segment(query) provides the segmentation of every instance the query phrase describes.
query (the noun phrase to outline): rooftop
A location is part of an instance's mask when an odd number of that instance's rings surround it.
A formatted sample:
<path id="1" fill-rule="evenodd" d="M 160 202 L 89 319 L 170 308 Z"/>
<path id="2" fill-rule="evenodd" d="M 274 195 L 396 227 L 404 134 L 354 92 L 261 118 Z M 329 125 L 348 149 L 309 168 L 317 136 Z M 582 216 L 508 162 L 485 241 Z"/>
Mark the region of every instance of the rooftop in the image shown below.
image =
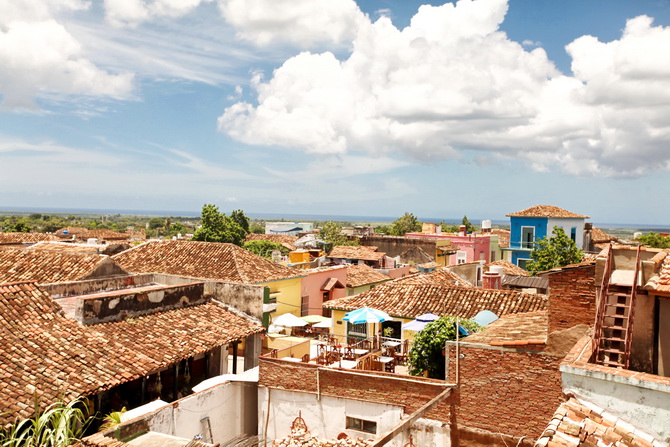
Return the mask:
<path id="1" fill-rule="evenodd" d="M 347 287 L 353 288 L 371 284 L 375 284 L 380 282 L 389 281 L 391 278 L 387 275 L 372 268 L 366 265 L 347 265 Z"/>
<path id="2" fill-rule="evenodd" d="M 453 272 L 450 268 L 440 268 L 427 273 L 418 273 L 410 275 L 394 280 L 394 283 L 415 284 L 428 284 L 445 286 L 468 287 L 474 287 L 473 285 Z"/>
<path id="3" fill-rule="evenodd" d="M 547 296 L 538 294 L 527 294 L 514 291 L 502 290 L 486 290 L 482 289 L 407 282 L 400 281 L 386 282 L 377 286 L 373 289 L 355 296 L 332 300 L 323 304 L 325 308 L 345 310 L 353 310 L 366 306 L 384 311 L 393 316 L 403 318 L 414 318 L 419 315 L 429 312 L 439 315 L 456 315 L 466 318 L 473 318 L 480 310 L 488 310 L 500 316 L 506 314 L 544 310 L 547 306 Z"/>
<path id="4" fill-rule="evenodd" d="M 211 301 L 198 305 L 144 315 L 109 323 L 85 325 L 66 317 L 58 303 L 35 283 L 0 284 L 0 393 L 6 413 L 0 414 L 0 424 L 11 422 L 17 417 L 28 417 L 33 413 L 35 395 L 45 402 L 54 402 L 61 398 L 67 401 L 83 396 L 90 395 L 139 378 L 182 359 L 204 353 L 214 348 L 262 331 L 262 326 Z"/>
<path id="5" fill-rule="evenodd" d="M 335 246 L 327 256 L 328 258 L 347 259 L 352 259 L 368 261 L 380 261 L 385 255 L 385 253 L 376 251 L 378 247 L 358 245 L 360 246 Z"/>
<path id="6" fill-rule="evenodd" d="M 516 212 L 505 215 L 511 217 L 534 217 L 557 218 L 575 218 L 584 219 L 589 218 L 589 216 L 573 213 L 556 206 L 546 205 L 538 205 Z"/>
<path id="7" fill-rule="evenodd" d="M 56 236 L 52 234 L 44 233 L 33 233 L 11 232 L 0 232 L 0 245 L 7 244 L 22 244 L 35 243 L 41 241 L 58 241 L 61 239 Z"/>
<path id="8" fill-rule="evenodd" d="M 544 344 L 547 338 L 548 324 L 548 310 L 542 310 L 540 311 L 511 314 L 505 315 L 487 326 L 480 332 L 475 333 L 467 337 L 464 341 L 475 343 L 483 343 L 495 346 L 507 346 L 537 344 Z"/>
<path id="9" fill-rule="evenodd" d="M 486 264 L 486 270 L 489 271 L 489 266 L 499 266 L 503 267 L 503 275 L 525 276 L 529 276 L 528 272 L 522 268 L 506 260 L 499 260 Z"/>
<path id="10" fill-rule="evenodd" d="M 99 272 L 104 271 L 105 275 L 121 274 L 126 273 L 114 263 L 108 256 L 95 254 L 37 250 L 12 249 L 0 250 L 0 283 L 22 281 L 34 281 L 40 283 L 49 283 L 80 280 L 95 276 Z"/>
<path id="11" fill-rule="evenodd" d="M 76 243 L 62 242 L 42 241 L 28 247 L 29 250 L 39 250 L 52 251 L 76 253 L 98 254 L 102 252 L 107 248 L 107 244 L 98 244 Z"/>
<path id="12" fill-rule="evenodd" d="M 299 238 L 296 236 L 283 235 L 275 234 L 258 234 L 250 233 L 246 235 L 245 241 L 249 241 L 262 240 L 279 243 L 285 247 L 290 250 L 295 250 L 295 246 L 294 244 Z"/>
<path id="13" fill-rule="evenodd" d="M 250 284 L 256 284 L 304 276 L 299 270 L 274 263 L 233 244 L 223 243 L 173 240 L 174 241 L 149 241 L 113 256 L 114 260 L 126 270 L 133 273 L 162 273 L 214 280 L 238 282 Z"/>

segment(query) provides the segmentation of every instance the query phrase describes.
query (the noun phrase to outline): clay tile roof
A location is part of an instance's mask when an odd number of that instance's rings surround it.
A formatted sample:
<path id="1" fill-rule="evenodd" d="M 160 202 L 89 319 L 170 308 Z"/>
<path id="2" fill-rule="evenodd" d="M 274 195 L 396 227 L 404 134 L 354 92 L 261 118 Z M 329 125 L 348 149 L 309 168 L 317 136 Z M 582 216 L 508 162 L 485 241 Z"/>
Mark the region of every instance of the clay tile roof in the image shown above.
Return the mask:
<path id="1" fill-rule="evenodd" d="M 27 250 L 39 250 L 63 252 L 97 254 L 103 252 L 107 245 L 77 244 L 66 242 L 57 242 L 46 241 L 42 242 L 39 242 L 27 248 Z"/>
<path id="2" fill-rule="evenodd" d="M 474 287 L 471 283 L 454 273 L 448 268 L 440 268 L 428 273 L 418 273 L 393 280 L 395 283 L 416 284 L 431 284 L 441 286 L 472 287 Z"/>
<path id="3" fill-rule="evenodd" d="M 576 214 L 555 206 L 547 205 L 537 205 L 518 212 L 507 214 L 508 217 L 536 217 L 559 218 L 581 218 L 585 219 L 590 217 L 585 215 Z"/>
<path id="4" fill-rule="evenodd" d="M 589 402 L 581 401 L 573 397 L 559 406 L 552 419 L 535 445 L 536 447 L 557 446 L 639 446 L 665 445 L 662 441 L 644 432 L 638 428 Z"/>
<path id="5" fill-rule="evenodd" d="M 352 288 L 358 287 L 369 284 L 373 284 L 390 280 L 391 277 L 366 265 L 347 265 L 347 287 Z"/>
<path id="6" fill-rule="evenodd" d="M 663 292 L 664 295 L 670 294 L 670 250 L 660 250 L 657 255 L 660 259 L 660 264 L 657 275 L 653 275 L 644 287 L 647 290 L 653 290 L 657 292 Z"/>
<path id="7" fill-rule="evenodd" d="M 376 251 L 378 247 L 366 246 L 335 246 L 328 255 L 327 258 L 348 259 L 352 259 L 368 261 L 380 261 L 385 255 L 385 253 Z"/>
<path id="8" fill-rule="evenodd" d="M 594 244 L 597 243 L 618 242 L 618 238 L 614 236 L 608 234 L 599 228 L 595 227 L 592 227 L 591 234 L 591 239 Z"/>
<path id="9" fill-rule="evenodd" d="M 245 241 L 263 240 L 280 243 L 285 247 L 290 250 L 295 250 L 296 248 L 294 244 L 298 239 L 298 237 L 294 236 L 274 234 L 255 234 L 251 233 L 246 235 Z"/>
<path id="10" fill-rule="evenodd" d="M 439 315 L 456 315 L 466 318 L 473 318 L 480 310 L 488 310 L 500 316 L 511 313 L 527 312 L 547 309 L 547 296 L 538 294 L 527 294 L 514 291 L 502 290 L 490 290 L 429 284 L 420 284 L 409 282 L 393 281 L 381 284 L 366 292 L 353 296 L 329 301 L 323 304 L 325 308 L 347 310 L 353 310 L 366 306 L 384 311 L 395 317 L 410 318 L 429 312 Z"/>
<path id="11" fill-rule="evenodd" d="M 3 411 L 0 415 L 0 426 L 13 421 L 17 417 L 24 418 L 32 415 L 35 394 L 46 404 L 62 398 L 66 401 L 92 394 L 139 378 L 182 359 L 197 355 L 231 342 L 262 331 L 262 326 L 236 314 L 231 313 L 215 302 L 136 317 L 128 321 L 85 326 L 64 316 L 60 306 L 45 292 L 33 283 L 0 284 L 0 394 L 3 398 Z"/>
<path id="12" fill-rule="evenodd" d="M 507 248 L 509 247 L 510 239 L 510 230 L 504 229 L 491 229 L 491 233 L 495 235 L 498 235 L 499 245 L 500 248 Z"/>
<path id="13" fill-rule="evenodd" d="M 530 344 L 545 343 L 547 338 L 548 330 L 548 310 L 542 310 L 540 311 L 519 313 L 506 315 L 485 327 L 482 331 L 473 334 L 467 337 L 467 342 L 483 343 L 500 346 L 524 344 Z"/>
<path id="14" fill-rule="evenodd" d="M 503 272 L 505 275 L 524 276 L 529 276 L 528 272 L 522 268 L 513 264 L 508 261 L 504 260 L 499 260 L 486 264 L 486 271 L 489 271 L 489 267 L 493 265 L 494 266 L 503 266 Z"/>
<path id="15" fill-rule="evenodd" d="M 106 274 L 122 274 L 127 273 L 115 265 L 109 257 L 104 255 L 37 250 L 8 249 L 0 251 L 0 282 L 33 281 L 40 283 L 49 283 L 82 280 L 95 276 L 97 270 L 112 266 Z"/>
<path id="16" fill-rule="evenodd" d="M 208 242 L 172 240 L 174 241 L 149 241 L 111 257 L 122 267 L 131 273 L 162 273 L 214 280 L 238 282 L 250 284 L 256 284 L 304 276 L 299 270 L 269 261 L 233 244 Z"/>
<path id="17" fill-rule="evenodd" d="M 91 230 L 81 227 L 65 227 L 67 228 L 62 228 L 56 231 L 56 234 L 66 238 L 72 238 L 73 235 L 79 240 L 85 240 L 90 238 L 94 238 L 102 240 L 126 240 L 130 238 L 130 234 L 126 233 L 121 233 L 106 229 L 95 229 Z M 68 234 L 64 234 L 66 230 Z M 132 234 L 136 236 L 136 233 Z"/>
<path id="18" fill-rule="evenodd" d="M 10 232 L 2 232 L 0 235 L 0 245 L 5 244 L 21 244 L 34 243 L 42 241 L 58 241 L 61 239 L 56 236 L 52 234 L 44 233 L 32 233 Z"/>

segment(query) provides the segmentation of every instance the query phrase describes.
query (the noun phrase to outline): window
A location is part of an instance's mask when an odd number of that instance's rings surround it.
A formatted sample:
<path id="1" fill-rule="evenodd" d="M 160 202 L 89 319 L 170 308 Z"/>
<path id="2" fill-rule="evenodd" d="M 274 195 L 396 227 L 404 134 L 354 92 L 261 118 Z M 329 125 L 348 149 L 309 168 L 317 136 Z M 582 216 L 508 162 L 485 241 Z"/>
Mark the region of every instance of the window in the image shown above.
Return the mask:
<path id="1" fill-rule="evenodd" d="M 490 261 L 488 262 L 495 262 L 496 260 L 496 255 L 495 251 L 492 250 L 490 253 Z"/>
<path id="2" fill-rule="evenodd" d="M 363 323 L 355 324 L 347 322 L 347 332 L 348 336 L 359 337 L 363 337 L 363 338 L 367 337 L 367 323 Z"/>
<path id="3" fill-rule="evenodd" d="M 456 258 L 457 264 L 461 264 L 466 263 L 467 259 L 467 255 L 465 251 L 457 251 L 456 256 Z"/>
<path id="4" fill-rule="evenodd" d="M 301 316 L 305 316 L 309 314 L 309 296 L 302 296 L 301 305 Z"/>
<path id="5" fill-rule="evenodd" d="M 356 430 L 368 433 L 375 434 L 377 433 L 377 423 L 372 421 L 346 416 L 346 428 L 349 429 Z"/>
<path id="6" fill-rule="evenodd" d="M 534 249 L 535 231 L 535 227 L 531 227 L 523 226 L 521 229 L 521 248 L 528 249 Z"/>
<path id="7" fill-rule="evenodd" d="M 525 269 L 528 262 L 532 260 L 530 259 L 519 258 L 518 260 L 517 258 L 517 265 L 522 268 Z"/>
<path id="8" fill-rule="evenodd" d="M 572 227 L 570 233 L 570 237 L 574 243 L 575 241 L 576 243 L 576 227 Z"/>

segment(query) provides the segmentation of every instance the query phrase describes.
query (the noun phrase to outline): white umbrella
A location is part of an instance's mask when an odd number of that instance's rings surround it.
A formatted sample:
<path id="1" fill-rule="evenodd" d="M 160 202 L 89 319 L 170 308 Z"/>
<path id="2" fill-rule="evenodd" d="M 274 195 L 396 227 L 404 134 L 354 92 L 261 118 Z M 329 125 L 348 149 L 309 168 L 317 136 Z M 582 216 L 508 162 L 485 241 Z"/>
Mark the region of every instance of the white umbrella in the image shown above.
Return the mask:
<path id="1" fill-rule="evenodd" d="M 317 328 L 331 328 L 332 326 L 332 319 L 328 318 L 327 319 L 318 323 L 315 324 L 314 323 L 312 327 Z"/>
<path id="2" fill-rule="evenodd" d="M 440 318 L 439 316 L 431 313 L 427 313 L 416 317 L 415 320 L 409 322 L 402 325 L 402 330 L 420 331 L 424 329 L 427 324 Z"/>
<path id="3" fill-rule="evenodd" d="M 308 323 L 302 319 L 290 313 L 286 313 L 277 317 L 273 319 L 272 324 L 275 325 L 287 327 L 301 327 L 307 325 Z"/>

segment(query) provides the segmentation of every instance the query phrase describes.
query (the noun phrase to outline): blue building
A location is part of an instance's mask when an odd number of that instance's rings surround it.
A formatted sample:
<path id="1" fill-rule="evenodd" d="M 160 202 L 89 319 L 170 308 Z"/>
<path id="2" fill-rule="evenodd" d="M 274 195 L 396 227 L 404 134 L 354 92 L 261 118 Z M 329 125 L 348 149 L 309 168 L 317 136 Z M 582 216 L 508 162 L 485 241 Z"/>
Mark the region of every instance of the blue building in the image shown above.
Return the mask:
<path id="1" fill-rule="evenodd" d="M 530 254 L 535 246 L 536 240 L 552 235 L 553 227 L 560 227 L 576 243 L 579 248 L 583 248 L 584 240 L 584 222 L 589 216 L 577 214 L 570 212 L 555 206 L 543 205 L 537 205 L 518 212 L 507 214 L 510 219 L 510 244 L 508 248 L 503 248 L 505 258 L 510 262 L 523 268 L 530 259 Z"/>

